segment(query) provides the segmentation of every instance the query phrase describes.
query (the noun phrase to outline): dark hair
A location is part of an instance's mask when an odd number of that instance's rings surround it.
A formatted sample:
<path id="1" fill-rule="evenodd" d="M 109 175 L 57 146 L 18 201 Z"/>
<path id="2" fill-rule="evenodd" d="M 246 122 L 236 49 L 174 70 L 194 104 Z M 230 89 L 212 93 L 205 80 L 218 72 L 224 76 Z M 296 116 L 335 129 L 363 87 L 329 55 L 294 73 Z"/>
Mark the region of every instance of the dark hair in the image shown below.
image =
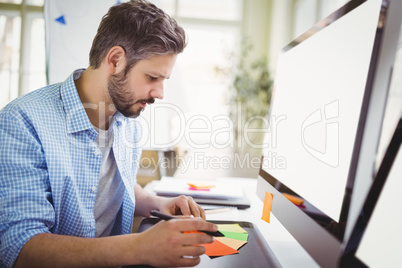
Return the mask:
<path id="1" fill-rule="evenodd" d="M 96 35 L 93 41 L 89 57 L 90 65 L 94 69 L 98 68 L 110 49 L 114 46 L 120 46 L 125 50 L 127 63 L 124 76 L 138 61 L 157 55 L 178 54 L 182 52 L 186 45 L 186 37 L 183 28 L 178 25 L 176 21 L 159 8 L 145 0 L 132 0 L 126 3 L 122 3 L 114 6 L 109 9 L 108 13 L 104 15 L 100 24 Z"/>

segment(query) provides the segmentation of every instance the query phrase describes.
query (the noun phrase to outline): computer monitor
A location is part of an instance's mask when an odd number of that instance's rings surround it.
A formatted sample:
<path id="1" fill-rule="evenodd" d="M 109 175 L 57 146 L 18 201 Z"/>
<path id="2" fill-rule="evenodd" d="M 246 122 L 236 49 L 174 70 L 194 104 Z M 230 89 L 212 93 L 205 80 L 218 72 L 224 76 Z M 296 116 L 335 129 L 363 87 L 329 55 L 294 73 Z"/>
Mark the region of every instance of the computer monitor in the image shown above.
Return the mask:
<path id="1" fill-rule="evenodd" d="M 388 0 L 352 0 L 307 31 L 284 48 L 279 58 L 274 83 L 274 88 L 269 117 L 270 122 L 264 144 L 264 151 L 257 186 L 257 194 L 263 200 L 266 192 L 273 193 L 272 212 L 321 267 L 337 267 L 343 242 L 349 235 L 374 176 L 376 153 L 397 45 L 401 20 L 402 1 Z M 301 206 L 296 206 L 280 193 L 287 193 L 305 200 Z"/>

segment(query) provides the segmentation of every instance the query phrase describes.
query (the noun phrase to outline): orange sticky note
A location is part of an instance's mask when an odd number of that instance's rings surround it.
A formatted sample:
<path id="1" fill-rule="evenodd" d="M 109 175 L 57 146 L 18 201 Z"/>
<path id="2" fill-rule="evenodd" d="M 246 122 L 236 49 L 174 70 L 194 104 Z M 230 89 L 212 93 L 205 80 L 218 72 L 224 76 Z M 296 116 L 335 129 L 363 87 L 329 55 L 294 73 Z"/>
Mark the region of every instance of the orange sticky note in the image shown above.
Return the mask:
<path id="1" fill-rule="evenodd" d="M 263 211 L 261 219 L 267 222 L 268 223 L 270 223 L 270 215 L 272 204 L 273 197 L 272 193 L 266 192 L 265 196 L 264 201 Z"/>
<path id="2" fill-rule="evenodd" d="M 229 238 L 225 237 L 215 237 L 215 239 L 224 244 L 236 250 L 237 250 L 247 243 L 247 241 L 243 241 Z"/>
<path id="3" fill-rule="evenodd" d="M 198 182 L 194 183 L 187 183 L 191 188 L 199 190 L 205 189 L 209 189 L 215 187 L 215 185 L 209 183 L 203 182 Z"/>
<path id="4" fill-rule="evenodd" d="M 203 244 L 205 248 L 206 249 L 205 254 L 210 257 L 223 256 L 240 253 L 236 250 L 229 246 L 228 246 L 221 242 L 216 239 L 211 243 L 209 244 Z"/>
<path id="5" fill-rule="evenodd" d="M 290 201 L 294 204 L 299 206 L 303 204 L 304 202 L 304 200 L 295 196 L 285 193 L 283 193 L 283 197 L 284 196 Z"/>

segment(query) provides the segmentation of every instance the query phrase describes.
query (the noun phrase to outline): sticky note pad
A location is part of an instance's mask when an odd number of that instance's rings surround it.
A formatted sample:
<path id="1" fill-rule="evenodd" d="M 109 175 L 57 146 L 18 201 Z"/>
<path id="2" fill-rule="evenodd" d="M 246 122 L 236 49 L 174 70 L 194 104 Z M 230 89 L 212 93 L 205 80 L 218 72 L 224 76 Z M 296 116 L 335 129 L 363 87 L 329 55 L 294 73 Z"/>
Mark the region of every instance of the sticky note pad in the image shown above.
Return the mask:
<path id="1" fill-rule="evenodd" d="M 201 188 L 201 189 L 190 187 L 189 186 L 189 190 L 198 191 L 210 191 L 210 188 L 204 188 L 206 189 Z"/>
<path id="2" fill-rule="evenodd" d="M 192 188 L 198 190 L 205 189 L 209 189 L 215 187 L 215 185 L 210 183 L 202 182 L 198 182 L 194 183 L 186 183 Z"/>
<path id="3" fill-rule="evenodd" d="M 221 242 L 216 239 L 211 243 L 209 244 L 203 244 L 205 248 L 206 249 L 205 254 L 211 257 L 222 256 L 224 256 L 239 253 L 239 252 L 231 247 L 228 246 Z"/>
<path id="4" fill-rule="evenodd" d="M 283 197 L 284 196 L 290 201 L 294 204 L 299 206 L 303 204 L 304 202 L 304 200 L 295 196 L 285 193 L 283 193 Z"/>
<path id="5" fill-rule="evenodd" d="M 268 223 L 270 223 L 270 215 L 272 204 L 273 197 L 272 193 L 266 192 L 265 196 L 264 201 L 263 211 L 261 219 L 267 222 Z"/>
<path id="6" fill-rule="evenodd" d="M 247 241 L 248 239 L 248 233 L 243 233 L 229 232 L 221 231 L 221 232 L 224 236 L 225 237 L 234 239 L 238 240 Z"/>
<path id="7" fill-rule="evenodd" d="M 203 244 L 206 250 L 205 253 L 207 256 L 212 257 L 222 256 L 234 254 L 239 253 L 237 250 L 238 249 L 242 246 L 248 242 L 246 241 L 241 241 L 233 239 L 221 237 L 215 237 L 215 239 L 212 243 L 208 244 Z M 193 233 L 202 233 L 198 231 L 185 231 L 184 233 L 188 234 Z"/>
<path id="8" fill-rule="evenodd" d="M 238 224 L 217 224 L 218 228 L 219 231 L 228 232 L 244 233 L 248 233 Z"/>
<path id="9" fill-rule="evenodd" d="M 215 239 L 224 244 L 236 250 L 237 250 L 247 243 L 247 241 L 238 240 L 225 237 L 215 237 Z"/>

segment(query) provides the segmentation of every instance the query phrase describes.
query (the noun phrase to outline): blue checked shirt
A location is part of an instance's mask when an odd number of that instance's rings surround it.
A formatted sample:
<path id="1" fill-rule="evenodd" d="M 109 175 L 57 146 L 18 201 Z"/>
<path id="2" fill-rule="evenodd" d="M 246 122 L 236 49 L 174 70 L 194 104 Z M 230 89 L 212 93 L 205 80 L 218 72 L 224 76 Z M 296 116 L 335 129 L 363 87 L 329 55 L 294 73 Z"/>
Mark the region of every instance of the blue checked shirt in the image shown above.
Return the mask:
<path id="1" fill-rule="evenodd" d="M 0 267 L 12 267 L 20 251 L 27 241 L 39 233 L 50 233 L 92 238 L 95 234 L 94 208 L 98 184 L 102 156 L 94 142 L 97 135 L 90 122 L 78 95 L 73 79 L 79 76 L 82 70 L 77 70 L 63 83 L 56 84 L 37 90 L 15 100 L 0 111 Z M 111 235 L 126 234 L 131 232 L 135 203 L 134 188 L 141 152 L 139 148 L 139 128 L 137 120 L 126 118 L 117 112 L 114 116 L 113 130 L 114 134 L 113 148 L 118 172 L 126 187 L 122 206 L 118 214 Z"/>

